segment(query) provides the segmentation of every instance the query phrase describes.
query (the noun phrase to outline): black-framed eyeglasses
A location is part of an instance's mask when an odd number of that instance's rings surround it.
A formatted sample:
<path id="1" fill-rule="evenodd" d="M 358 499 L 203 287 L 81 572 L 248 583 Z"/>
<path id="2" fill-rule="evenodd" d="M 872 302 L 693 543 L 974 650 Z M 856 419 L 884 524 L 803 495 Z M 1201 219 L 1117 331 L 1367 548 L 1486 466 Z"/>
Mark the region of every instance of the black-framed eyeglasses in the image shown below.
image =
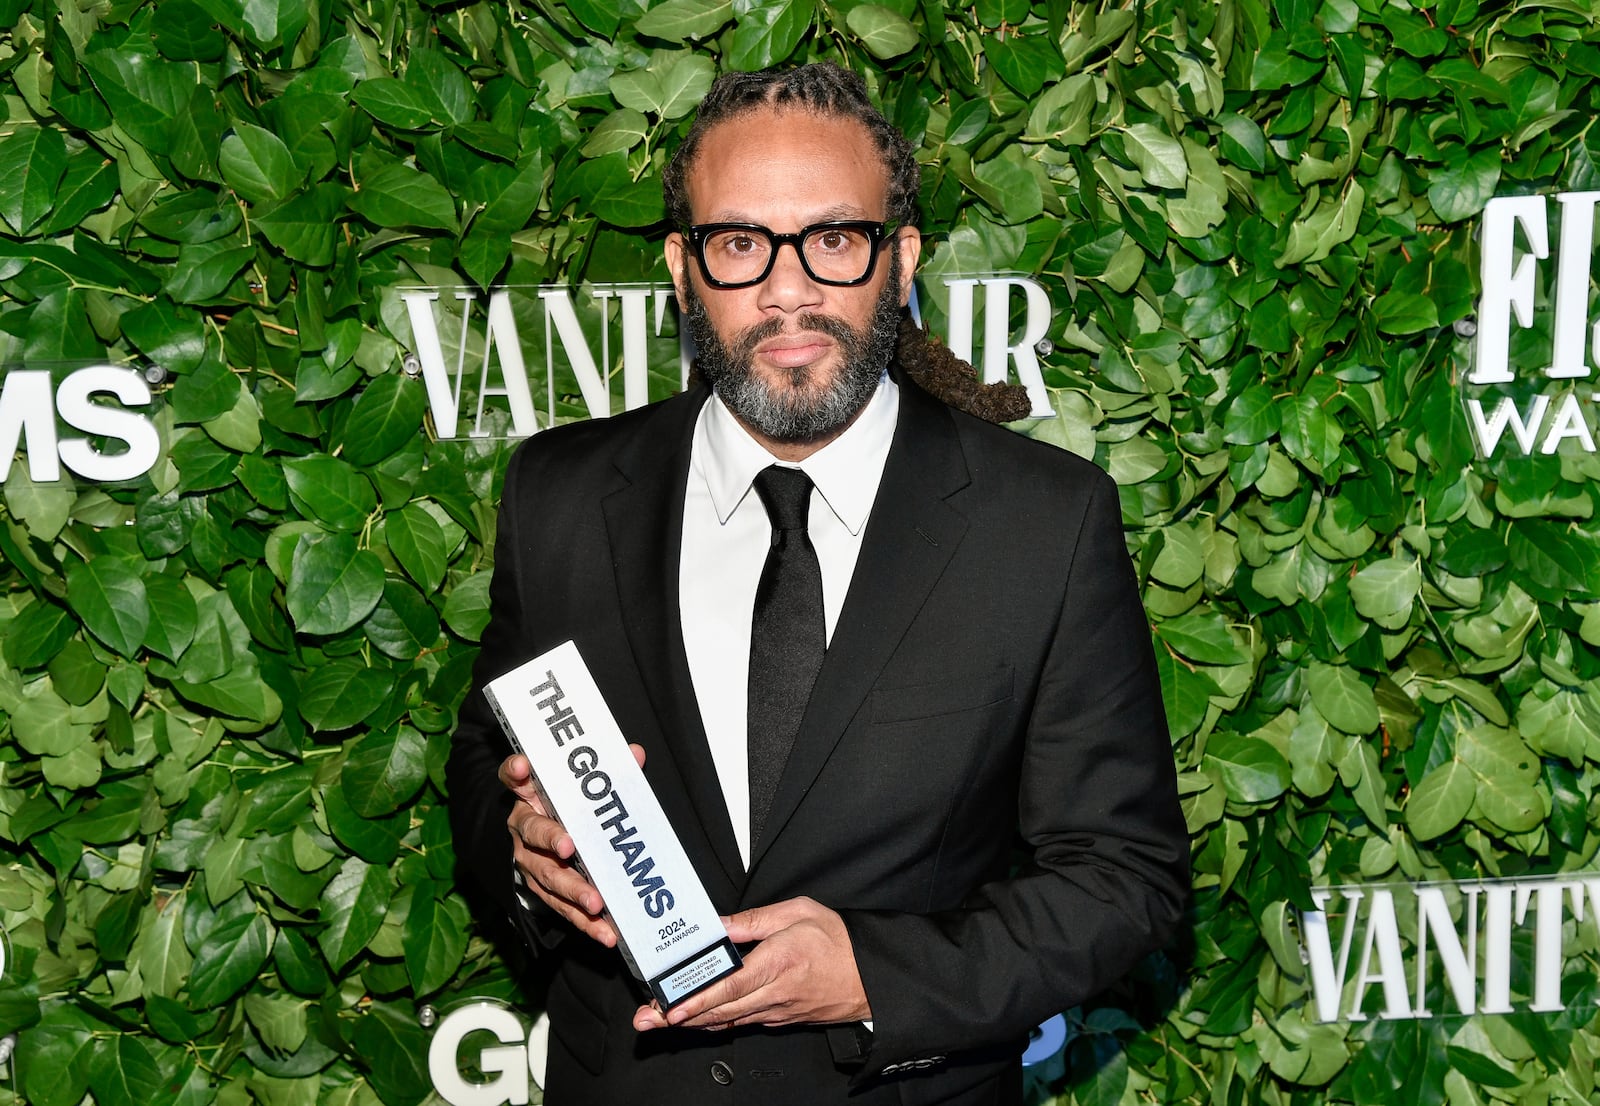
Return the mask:
<path id="1" fill-rule="evenodd" d="M 898 228 L 895 223 L 863 220 L 845 220 L 814 224 L 791 234 L 780 234 L 754 223 L 712 223 L 690 226 L 685 234 L 707 283 L 717 289 L 733 289 L 757 285 L 769 277 L 779 250 L 786 244 L 794 247 L 807 275 L 817 283 L 838 286 L 859 285 L 869 280 L 874 270 L 880 247 Z"/>

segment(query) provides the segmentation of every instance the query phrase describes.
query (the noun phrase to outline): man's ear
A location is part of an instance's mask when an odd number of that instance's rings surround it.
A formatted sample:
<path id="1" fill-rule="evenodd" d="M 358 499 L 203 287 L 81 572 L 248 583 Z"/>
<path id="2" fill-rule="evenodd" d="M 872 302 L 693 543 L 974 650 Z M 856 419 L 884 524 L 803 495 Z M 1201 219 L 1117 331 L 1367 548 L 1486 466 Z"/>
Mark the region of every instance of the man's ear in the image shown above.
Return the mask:
<path id="1" fill-rule="evenodd" d="M 664 255 L 667 266 L 676 290 L 679 303 L 685 302 L 683 283 L 687 278 L 686 255 L 686 243 L 681 233 L 674 231 L 667 236 L 664 243 Z"/>
<path id="2" fill-rule="evenodd" d="M 908 303 L 921 251 L 921 239 L 920 230 L 913 226 L 897 228 L 894 248 L 899 251 L 900 259 L 901 285 L 898 296 L 902 307 Z"/>

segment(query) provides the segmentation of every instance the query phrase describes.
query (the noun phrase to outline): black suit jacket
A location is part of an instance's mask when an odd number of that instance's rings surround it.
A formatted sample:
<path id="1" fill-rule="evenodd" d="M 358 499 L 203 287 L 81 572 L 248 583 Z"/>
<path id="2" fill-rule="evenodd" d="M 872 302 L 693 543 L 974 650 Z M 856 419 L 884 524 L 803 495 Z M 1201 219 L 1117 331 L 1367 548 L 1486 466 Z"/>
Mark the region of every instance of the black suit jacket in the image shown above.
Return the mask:
<path id="1" fill-rule="evenodd" d="M 647 749 L 646 774 L 722 913 L 807 894 L 842 914 L 875 1019 L 869 1047 L 852 1061 L 851 1029 L 634 1032 L 630 1018 L 639 1000 L 618 954 L 548 925 L 524 928 L 562 957 L 548 1000 L 552 1026 L 548 1102 L 643 1103 L 1002 1102 L 1019 1093 L 1018 1054 L 1029 1027 L 1101 990 L 1166 938 L 1186 898 L 1188 849 L 1150 639 L 1122 534 L 1117 489 L 1098 468 L 1072 455 L 952 411 L 901 377 L 896 433 L 847 598 L 749 871 L 742 868 L 693 693 L 678 618 L 679 551 L 692 426 L 707 393 L 700 389 L 616 418 L 563 426 L 533 437 L 515 453 L 505 479 L 491 592 L 492 616 L 450 758 L 449 781 L 456 850 L 467 875 L 513 918 L 507 800 L 494 771 L 508 749 L 479 692 L 484 681 L 569 638 L 576 640 L 626 735 Z"/>

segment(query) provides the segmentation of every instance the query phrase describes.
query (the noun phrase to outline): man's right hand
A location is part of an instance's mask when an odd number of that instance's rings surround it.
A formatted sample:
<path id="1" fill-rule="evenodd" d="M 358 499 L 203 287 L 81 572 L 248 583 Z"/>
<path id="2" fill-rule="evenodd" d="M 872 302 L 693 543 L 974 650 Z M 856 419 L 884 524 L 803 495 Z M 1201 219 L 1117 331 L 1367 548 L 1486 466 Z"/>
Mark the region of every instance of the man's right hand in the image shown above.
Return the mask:
<path id="1" fill-rule="evenodd" d="M 548 814 L 533 783 L 530 765 L 525 757 L 517 753 L 503 760 L 498 771 L 500 781 L 518 799 L 507 821 L 512 838 L 514 860 L 527 887 L 550 907 L 585 934 L 610 948 L 617 944 L 617 934 L 610 921 L 603 917 L 604 904 L 599 892 L 574 865 L 575 844 L 562 825 Z M 641 767 L 644 761 L 644 750 L 636 744 L 631 747 Z"/>

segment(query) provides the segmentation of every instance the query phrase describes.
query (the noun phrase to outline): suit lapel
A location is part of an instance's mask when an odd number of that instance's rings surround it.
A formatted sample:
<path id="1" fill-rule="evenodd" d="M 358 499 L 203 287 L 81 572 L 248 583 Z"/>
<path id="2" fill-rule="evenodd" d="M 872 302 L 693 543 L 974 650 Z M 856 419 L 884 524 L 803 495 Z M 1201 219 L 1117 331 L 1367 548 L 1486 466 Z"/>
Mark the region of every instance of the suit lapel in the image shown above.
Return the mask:
<path id="1" fill-rule="evenodd" d="M 678 826 L 699 825 L 731 885 L 742 885 L 744 872 L 695 697 L 682 636 L 679 595 L 679 567 L 683 514 L 692 430 L 706 393 L 697 389 L 675 403 L 678 409 L 659 433 L 641 434 L 618 457 L 617 465 L 627 483 L 603 500 L 617 589 L 628 639 L 666 745 L 670 748 L 682 787 L 658 787 L 657 793 L 671 820 Z"/>
<path id="2" fill-rule="evenodd" d="M 936 583 L 965 534 L 968 519 L 945 501 L 969 480 L 956 429 L 945 407 L 899 374 L 900 408 L 894 438 L 840 618 L 776 793 L 762 840 L 753 844 L 751 871 L 757 866 L 805 796 Z"/>

